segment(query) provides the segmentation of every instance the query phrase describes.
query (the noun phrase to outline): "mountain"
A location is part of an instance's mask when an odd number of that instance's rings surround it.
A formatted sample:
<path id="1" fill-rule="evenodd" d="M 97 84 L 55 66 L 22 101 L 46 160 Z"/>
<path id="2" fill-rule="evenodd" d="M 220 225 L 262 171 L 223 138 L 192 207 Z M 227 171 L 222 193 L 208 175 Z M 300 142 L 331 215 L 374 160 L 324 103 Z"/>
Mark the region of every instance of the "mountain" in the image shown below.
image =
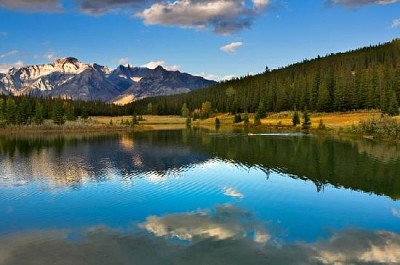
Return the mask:
<path id="1" fill-rule="evenodd" d="M 145 68 L 133 68 L 120 66 L 110 75 L 109 80 L 111 80 L 120 87 L 127 87 L 127 89 L 118 97 L 113 102 L 125 104 L 131 102 L 133 96 L 135 100 L 162 95 L 169 95 L 185 93 L 198 89 L 207 87 L 215 84 L 217 82 L 207 80 L 202 77 L 195 76 L 177 71 L 169 71 L 160 66 L 152 70 Z"/>
<path id="2" fill-rule="evenodd" d="M 139 67 L 123 66 L 121 65 L 112 71 L 107 67 L 96 64 L 86 64 L 72 57 L 58 59 L 52 63 L 47 64 L 26 66 L 19 69 L 11 68 L 7 74 L 0 74 L 0 94 L 9 94 L 20 95 L 29 94 L 39 96 L 46 96 L 59 97 L 83 100 L 99 100 L 105 102 L 114 102 L 118 104 L 123 104 L 131 102 L 137 99 L 153 96 L 174 94 L 186 92 L 205 87 L 215 84 L 217 82 L 175 71 L 168 71 L 160 66 L 155 69 L 151 69 Z"/>
<path id="3" fill-rule="evenodd" d="M 145 113 L 148 104 L 152 103 L 153 109 L 157 109 L 159 114 L 167 115 L 181 113 L 181 107 L 185 102 L 191 111 L 201 108 L 203 102 L 210 101 L 212 108 L 222 112 L 240 113 L 249 112 L 278 112 L 288 110 L 302 110 L 307 109 L 313 112 L 324 112 L 347 111 L 362 109 L 379 109 L 393 116 L 399 112 L 400 98 L 400 38 L 387 43 L 362 48 L 346 52 L 334 53 L 322 57 L 320 56 L 271 71 L 267 68 L 265 72 L 255 75 L 249 75 L 244 77 L 222 82 L 208 88 L 170 97 L 155 97 L 134 102 L 132 107 L 140 113 Z"/>

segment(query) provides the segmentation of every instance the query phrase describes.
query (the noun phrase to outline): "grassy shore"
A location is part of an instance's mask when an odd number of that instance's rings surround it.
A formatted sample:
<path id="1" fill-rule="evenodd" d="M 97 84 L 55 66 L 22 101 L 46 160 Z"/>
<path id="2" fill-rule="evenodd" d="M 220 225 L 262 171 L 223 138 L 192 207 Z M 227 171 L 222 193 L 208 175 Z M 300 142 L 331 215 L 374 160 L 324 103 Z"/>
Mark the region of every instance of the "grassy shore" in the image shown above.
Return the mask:
<path id="1" fill-rule="evenodd" d="M 376 111 L 364 111 L 360 112 L 332 113 L 315 113 L 311 114 L 311 126 L 314 130 L 318 128 L 321 120 L 327 129 L 345 129 L 358 125 L 361 120 L 365 120 L 373 118 L 377 118 L 381 117 L 381 113 Z M 179 116 L 166 116 L 144 115 L 144 121 L 140 121 L 140 125 L 150 128 L 157 129 L 167 127 L 176 128 L 185 127 L 186 119 Z M 292 127 L 292 120 L 293 112 L 283 112 L 271 114 L 261 120 L 261 127 Z M 234 115 L 228 114 L 218 114 L 208 119 L 192 121 L 192 126 L 213 127 L 215 126 L 215 118 L 218 118 L 221 126 L 243 126 L 243 122 L 236 124 L 233 123 Z M 92 120 L 99 124 L 108 125 L 111 123 L 115 125 L 119 125 L 124 121 L 129 121 L 133 118 L 130 116 L 122 116 L 118 117 L 92 117 Z M 250 126 L 253 124 L 254 119 L 254 115 L 249 114 Z M 400 121 L 400 115 L 398 118 Z"/>
<path id="2" fill-rule="evenodd" d="M 6 128 L 0 129 L 0 133 L 21 132 L 88 132 L 124 131 L 139 130 L 159 130 L 182 129 L 186 128 L 186 119 L 179 116 L 167 116 L 143 115 L 143 120 L 139 121 L 138 125 L 132 126 L 132 116 L 121 116 L 115 117 L 95 116 L 85 120 L 79 119 L 73 122 L 67 121 L 64 125 L 60 126 L 56 125 L 49 120 L 45 121 L 43 125 L 19 126 L 7 126 Z M 311 131 L 317 133 L 330 133 L 357 134 L 365 137 L 365 133 L 357 129 L 361 123 L 364 127 L 366 121 L 376 120 L 380 120 L 382 115 L 379 111 L 358 111 L 357 112 L 335 113 L 311 113 Z M 254 114 L 249 114 L 249 127 L 258 131 L 276 129 L 281 129 L 295 131 L 301 130 L 301 126 L 292 127 L 292 122 L 293 112 L 288 111 L 284 112 L 270 114 L 261 120 L 261 125 L 254 127 Z M 212 117 L 207 119 L 191 121 L 191 126 L 196 127 L 207 128 L 211 130 L 215 129 L 215 119 L 218 118 L 220 123 L 220 127 L 227 130 L 245 127 L 244 122 L 234 124 L 234 115 L 228 114 L 217 114 Z M 400 115 L 389 119 L 400 121 Z M 323 130 L 321 130 L 321 124 L 323 124 Z"/>

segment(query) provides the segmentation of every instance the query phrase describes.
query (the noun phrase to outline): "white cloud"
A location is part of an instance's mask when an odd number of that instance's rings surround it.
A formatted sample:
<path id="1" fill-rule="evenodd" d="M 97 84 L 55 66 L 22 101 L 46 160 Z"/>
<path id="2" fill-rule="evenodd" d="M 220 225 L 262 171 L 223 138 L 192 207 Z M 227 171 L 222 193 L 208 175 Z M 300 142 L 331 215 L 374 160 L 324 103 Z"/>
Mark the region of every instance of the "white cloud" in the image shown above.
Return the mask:
<path id="1" fill-rule="evenodd" d="M 392 28 L 396 28 L 400 26 L 400 18 L 398 19 L 394 19 L 392 22 Z"/>
<path id="2" fill-rule="evenodd" d="M 226 75 L 221 78 L 220 80 L 222 81 L 226 80 L 230 80 L 237 77 L 236 75 L 232 74 L 228 75 Z"/>
<path id="3" fill-rule="evenodd" d="M 206 79 L 211 80 L 219 80 L 219 76 L 211 73 L 209 73 L 202 72 L 194 75 L 199 76 L 200 76 Z"/>
<path id="4" fill-rule="evenodd" d="M 183 0 L 177 0 L 173 2 L 165 1 L 155 3 L 150 7 L 137 13 L 136 17 L 143 19 L 146 25 L 153 25 L 176 26 L 186 28 L 203 29 L 212 28 L 215 33 L 224 35 L 239 31 L 250 26 L 254 17 L 270 4 L 270 0 L 255 0 L 251 1 L 233 0 Z"/>
<path id="5" fill-rule="evenodd" d="M 258 9 L 263 9 L 269 4 L 270 4 L 271 1 L 267 0 L 253 0 L 254 7 Z"/>
<path id="6" fill-rule="evenodd" d="M 48 52 L 44 55 L 44 59 L 45 58 L 52 61 L 52 60 L 56 59 L 56 53 L 52 52 Z"/>
<path id="7" fill-rule="evenodd" d="M 0 54 L 0 58 L 5 58 L 17 55 L 17 54 L 20 52 L 16 50 L 12 50 L 12 51 L 7 52 L 3 54 Z"/>
<path id="8" fill-rule="evenodd" d="M 151 61 L 141 66 L 151 69 L 154 69 L 158 67 L 158 66 L 162 66 L 165 69 L 171 71 L 177 71 L 181 69 L 181 66 L 179 65 L 169 65 L 164 61 Z"/>
<path id="9" fill-rule="evenodd" d="M 0 73 L 6 73 L 10 70 L 8 69 L 14 68 L 18 68 L 16 69 L 23 67 L 25 65 L 23 61 L 19 60 L 17 62 L 13 63 L 0 63 Z"/>
<path id="10" fill-rule="evenodd" d="M 235 52 L 237 48 L 241 47 L 244 44 L 241 42 L 233 42 L 224 46 L 220 47 L 220 50 L 224 52 L 231 52 L 229 53 Z"/>
<path id="11" fill-rule="evenodd" d="M 120 58 L 118 61 L 118 64 L 121 65 L 125 65 L 129 64 L 129 59 L 125 57 L 124 58 Z"/>
<path id="12" fill-rule="evenodd" d="M 230 74 L 223 76 L 218 75 L 210 73 L 202 72 L 194 75 L 201 76 L 206 79 L 211 80 L 220 81 L 231 80 L 233 78 L 237 77 L 236 75 L 232 74 Z"/>

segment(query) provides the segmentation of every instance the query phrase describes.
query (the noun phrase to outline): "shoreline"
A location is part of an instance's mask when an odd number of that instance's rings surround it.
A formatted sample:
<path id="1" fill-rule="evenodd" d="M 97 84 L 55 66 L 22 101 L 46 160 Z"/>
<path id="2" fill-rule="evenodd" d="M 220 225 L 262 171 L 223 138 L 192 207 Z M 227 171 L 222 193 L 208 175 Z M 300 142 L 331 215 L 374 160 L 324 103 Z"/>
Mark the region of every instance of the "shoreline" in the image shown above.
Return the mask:
<path id="1" fill-rule="evenodd" d="M 270 114 L 261 120 L 261 125 L 254 126 L 254 114 L 249 114 L 249 123 L 247 126 L 244 122 L 236 123 L 233 122 L 234 115 L 225 113 L 215 115 L 210 118 L 201 120 L 191 120 L 190 127 L 207 129 L 211 131 L 230 132 L 228 131 L 243 130 L 251 133 L 274 132 L 307 132 L 316 135 L 335 135 L 356 138 L 361 138 L 376 141 L 400 142 L 400 134 L 396 134 L 395 137 L 381 133 L 371 133 L 363 132 L 360 128 L 360 124 L 369 120 L 383 120 L 381 113 L 376 111 L 366 111 L 339 113 L 311 113 L 311 127 L 307 130 L 303 130 L 300 125 L 293 127 L 291 121 L 293 112 L 288 112 L 274 113 Z M 132 116 L 119 116 L 115 117 L 103 116 L 96 116 L 90 117 L 88 121 L 68 121 L 63 125 L 56 125 L 51 120 L 47 120 L 41 125 L 15 125 L 0 127 L 0 135 L 40 134 L 47 133 L 55 134 L 70 133 L 84 134 L 101 133 L 113 133 L 156 130 L 177 130 L 187 128 L 186 122 L 186 118 L 178 116 L 169 116 L 143 115 L 144 120 L 135 125 L 128 125 L 123 121 L 129 121 Z M 400 116 L 392 118 L 385 119 L 398 124 L 400 121 Z M 216 128 L 215 121 L 217 117 L 221 124 Z M 322 120 L 323 127 L 319 126 Z"/>

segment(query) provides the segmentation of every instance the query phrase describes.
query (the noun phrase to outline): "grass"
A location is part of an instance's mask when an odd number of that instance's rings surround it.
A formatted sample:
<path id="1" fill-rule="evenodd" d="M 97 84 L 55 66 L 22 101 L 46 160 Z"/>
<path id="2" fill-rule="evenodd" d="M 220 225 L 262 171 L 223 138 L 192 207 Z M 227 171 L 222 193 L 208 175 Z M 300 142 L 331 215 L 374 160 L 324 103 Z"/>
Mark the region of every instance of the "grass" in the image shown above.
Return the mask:
<path id="1" fill-rule="evenodd" d="M 87 120 L 79 120 L 72 122 L 67 122 L 62 126 L 58 126 L 54 124 L 49 120 L 42 125 L 38 126 L 33 125 L 29 126 L 10 126 L 0 130 L 0 132 L 20 131 L 24 132 L 31 131 L 73 131 L 77 132 L 98 131 L 115 131 L 119 130 L 123 131 L 132 130 L 161 130 L 182 129 L 186 127 L 186 119 L 179 116 L 167 116 L 143 115 L 143 121 L 139 121 L 139 125 L 134 127 L 128 124 L 132 122 L 132 116 L 120 116 L 116 117 L 100 116 L 95 116 L 91 117 Z M 311 113 L 311 129 L 318 129 L 321 119 L 327 131 L 350 131 L 359 125 L 360 121 L 381 118 L 381 112 L 375 111 L 358 111 L 356 112 L 334 113 Z M 261 120 L 261 126 L 257 127 L 261 130 L 264 128 L 275 128 L 279 127 L 293 130 L 292 123 L 293 111 L 283 112 L 270 114 Z M 211 129 L 215 129 L 215 118 L 218 117 L 222 129 L 230 129 L 244 126 L 243 122 L 236 124 L 233 123 L 234 115 L 228 114 L 217 114 L 210 118 L 202 120 L 192 120 L 191 125 L 194 127 L 199 127 Z M 250 126 L 252 126 L 254 119 L 254 114 L 249 114 Z M 400 115 L 393 118 L 400 121 Z M 295 129 L 299 130 L 301 125 Z M 303 114 L 299 112 L 300 117 Z"/>
<path id="2" fill-rule="evenodd" d="M 332 129 L 349 128 L 354 125 L 358 125 L 361 120 L 372 118 L 378 118 L 381 116 L 381 112 L 375 111 L 361 111 L 357 112 L 335 113 L 311 113 L 311 127 L 315 129 L 318 128 L 321 119 L 325 125 L 327 129 Z M 268 116 L 260 121 L 264 124 L 274 126 L 278 125 L 280 123 L 285 126 L 292 126 L 292 120 L 293 112 L 283 112 L 281 113 L 273 114 Z M 299 112 L 300 117 L 303 114 Z"/>
<path id="3" fill-rule="evenodd" d="M 327 128 L 330 129 L 350 128 L 354 125 L 358 125 L 360 121 L 372 118 L 378 118 L 381 116 L 381 112 L 375 111 L 360 111 L 356 112 L 336 113 L 311 113 L 312 128 L 317 129 L 321 119 Z M 167 116 L 143 115 L 144 121 L 140 121 L 140 125 L 146 126 L 150 128 L 182 126 L 185 126 L 186 119 L 179 116 Z M 292 120 L 293 112 L 287 111 L 288 112 L 283 112 L 271 114 L 261 120 L 262 125 L 267 126 L 277 126 L 288 127 L 292 126 Z M 192 121 L 192 126 L 200 126 L 207 127 L 215 125 L 215 118 L 218 117 L 221 126 L 228 125 L 234 125 L 233 120 L 235 115 L 227 114 L 218 114 L 208 119 Z M 111 120 L 114 125 L 120 125 L 122 120 L 126 121 L 131 121 L 133 116 L 105 117 L 101 116 L 91 117 L 91 119 L 95 122 L 100 124 L 109 125 Z M 250 124 L 254 121 L 254 114 L 249 114 Z M 243 122 L 236 125 L 239 126 L 243 125 Z M 400 116 L 394 118 L 400 120 Z"/>

